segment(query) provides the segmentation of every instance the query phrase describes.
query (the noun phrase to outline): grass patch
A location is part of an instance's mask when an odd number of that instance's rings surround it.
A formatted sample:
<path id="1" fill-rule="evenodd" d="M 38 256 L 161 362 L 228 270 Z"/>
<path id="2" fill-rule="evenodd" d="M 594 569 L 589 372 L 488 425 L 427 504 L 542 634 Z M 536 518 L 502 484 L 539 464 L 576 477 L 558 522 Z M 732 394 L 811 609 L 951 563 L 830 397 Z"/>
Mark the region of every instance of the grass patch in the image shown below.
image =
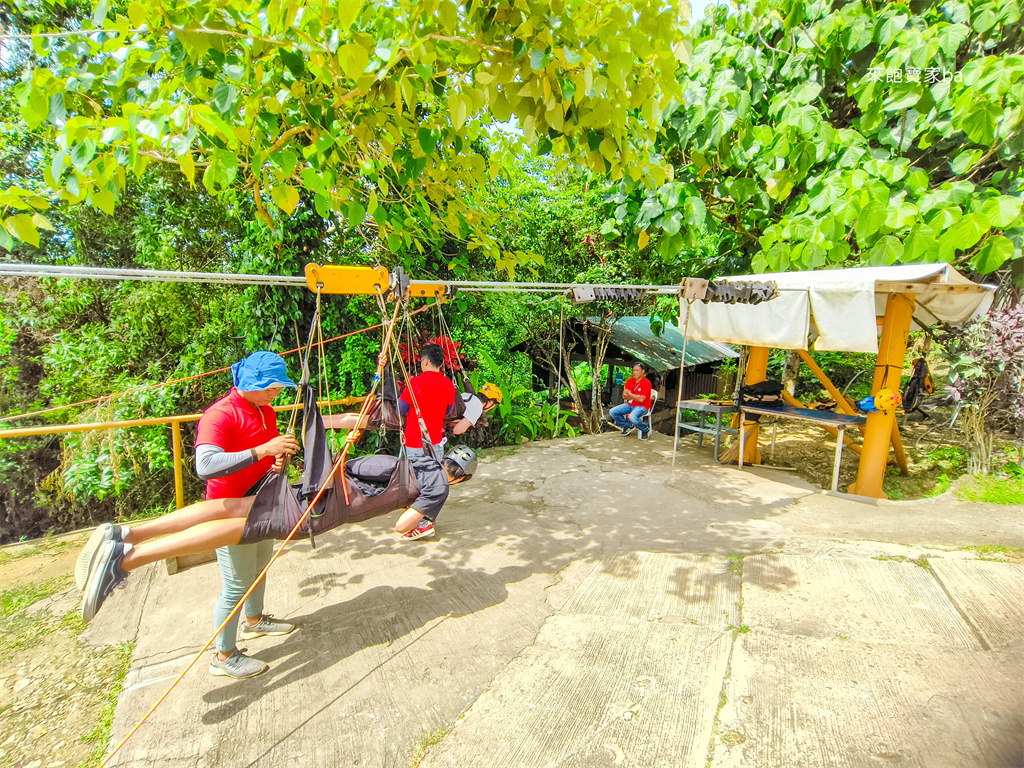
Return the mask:
<path id="1" fill-rule="evenodd" d="M 453 726 L 447 726 L 422 736 L 413 750 L 410 764 L 410 768 L 418 768 L 428 753 L 430 748 L 440 743 L 449 732 Z"/>
<path id="2" fill-rule="evenodd" d="M 49 533 L 35 541 L 32 545 L 19 548 L 0 551 L 0 566 L 30 557 L 41 555 L 54 556 L 66 550 L 80 547 L 81 543 L 77 541 L 55 540 Z"/>
<path id="3" fill-rule="evenodd" d="M 907 433 L 904 438 L 907 442 L 906 453 L 908 461 L 908 473 L 905 477 L 896 466 L 889 467 L 883 479 L 883 490 L 890 500 L 905 500 L 934 497 L 948 491 L 952 482 L 963 474 L 967 465 L 966 455 L 963 449 L 955 445 L 941 445 L 928 451 L 915 449 L 909 444 L 914 435 Z"/>
<path id="4" fill-rule="evenodd" d="M 34 614 L 27 613 L 26 609 L 37 602 L 66 589 L 71 581 L 70 575 L 42 583 L 28 585 L 0 592 L 0 654 L 8 656 L 20 650 L 34 646 L 40 639 L 54 629 L 53 617 L 44 610 Z"/>
<path id="5" fill-rule="evenodd" d="M 729 569 L 742 576 L 744 556 L 737 553 L 729 554 Z"/>
<path id="6" fill-rule="evenodd" d="M 1000 562 L 1024 562 L 1024 549 L 989 545 L 980 545 L 978 546 L 968 546 L 963 549 L 967 551 L 975 551 L 978 555 L 979 559 Z"/>
<path id="7" fill-rule="evenodd" d="M 89 757 L 80 762 L 77 768 L 93 768 L 101 763 L 110 737 L 110 731 L 112 726 L 117 700 L 122 689 L 124 679 L 129 669 L 135 641 L 118 644 L 116 651 L 118 656 L 115 667 L 109 681 L 107 701 L 102 706 L 97 725 L 87 733 L 81 737 L 81 741 L 94 744 L 93 750 Z"/>
<path id="8" fill-rule="evenodd" d="M 975 476 L 971 478 L 955 490 L 956 496 L 964 501 L 989 503 L 1009 505 L 1019 505 L 1024 504 L 1024 478 L 999 478 L 990 476 Z"/>
<path id="9" fill-rule="evenodd" d="M 730 729 L 726 729 L 721 733 L 719 737 L 722 743 L 730 747 L 737 746 L 745 742 L 745 736 L 738 732 Z"/>
<path id="10" fill-rule="evenodd" d="M 925 557 L 915 559 L 900 555 L 895 555 L 893 556 L 876 556 L 872 558 L 878 561 L 888 561 L 912 563 L 922 568 L 926 569 L 930 568 L 928 561 Z"/>
<path id="11" fill-rule="evenodd" d="M 952 481 L 946 473 L 942 473 L 936 477 L 935 484 L 931 490 L 926 493 L 926 498 L 931 498 L 940 495 L 949 491 Z"/>

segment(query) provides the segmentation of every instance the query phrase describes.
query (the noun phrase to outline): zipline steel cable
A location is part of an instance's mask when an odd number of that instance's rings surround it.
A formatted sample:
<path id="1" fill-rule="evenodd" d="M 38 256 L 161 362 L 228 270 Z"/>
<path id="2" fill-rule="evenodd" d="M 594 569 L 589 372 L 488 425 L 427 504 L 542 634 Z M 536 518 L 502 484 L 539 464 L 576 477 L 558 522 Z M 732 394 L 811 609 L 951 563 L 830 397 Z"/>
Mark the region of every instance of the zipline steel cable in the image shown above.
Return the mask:
<path id="1" fill-rule="evenodd" d="M 63 279 L 67 278 L 166 282 L 252 285 L 262 285 L 280 287 L 307 287 L 306 277 L 302 276 L 268 275 L 140 269 L 107 268 L 72 265 L 27 264 L 14 262 L 0 262 L 0 276 Z M 540 292 L 561 293 L 582 284 L 541 282 L 529 283 L 482 281 L 461 281 L 417 280 L 417 284 L 451 286 L 467 292 Z M 585 284 L 591 287 L 614 288 L 660 294 L 677 294 L 680 288 L 674 285 L 634 284 Z"/>

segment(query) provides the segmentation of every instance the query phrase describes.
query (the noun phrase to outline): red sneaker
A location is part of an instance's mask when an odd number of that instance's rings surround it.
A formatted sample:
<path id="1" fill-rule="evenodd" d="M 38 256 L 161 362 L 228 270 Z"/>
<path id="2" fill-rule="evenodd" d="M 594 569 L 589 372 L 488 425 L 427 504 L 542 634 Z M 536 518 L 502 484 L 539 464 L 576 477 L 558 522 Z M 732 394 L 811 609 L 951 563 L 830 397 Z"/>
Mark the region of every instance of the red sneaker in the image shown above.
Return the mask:
<path id="1" fill-rule="evenodd" d="M 435 531 L 433 523 L 428 520 L 424 519 L 412 530 L 404 534 L 404 538 L 408 540 L 414 540 L 427 537 L 431 537 L 435 535 Z"/>

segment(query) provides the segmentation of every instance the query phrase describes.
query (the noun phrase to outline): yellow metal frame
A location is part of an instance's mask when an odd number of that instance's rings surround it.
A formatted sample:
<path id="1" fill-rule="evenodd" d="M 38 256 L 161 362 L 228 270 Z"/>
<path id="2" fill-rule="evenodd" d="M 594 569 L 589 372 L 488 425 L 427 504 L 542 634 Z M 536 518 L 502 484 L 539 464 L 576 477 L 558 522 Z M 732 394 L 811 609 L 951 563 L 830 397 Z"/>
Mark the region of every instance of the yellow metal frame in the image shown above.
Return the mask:
<path id="1" fill-rule="evenodd" d="M 176 508 L 182 508 L 184 504 L 182 461 L 182 445 L 180 427 L 181 423 L 198 421 L 202 414 L 186 414 L 167 417 L 154 417 L 108 422 L 100 422 L 56 425 L 9 429 L 0 429 L 0 439 L 5 439 L 52 434 L 63 434 L 170 424 L 172 428 L 172 448 L 174 463 L 175 491 Z M 362 403 L 366 396 L 348 396 L 343 398 L 329 401 L 318 401 L 321 408 L 336 405 L 346 406 Z M 297 404 L 274 406 L 275 412 L 283 412 L 296 410 L 303 407 Z"/>
<path id="2" fill-rule="evenodd" d="M 414 282 L 409 284 L 409 295 L 413 298 L 431 298 L 440 300 L 443 303 L 446 299 L 448 286 L 441 282 Z"/>
<path id="3" fill-rule="evenodd" d="M 385 267 L 344 266 L 340 265 L 322 265 L 311 263 L 305 266 L 306 285 L 314 294 L 319 289 L 322 294 L 366 294 L 373 295 L 386 293 L 389 289 L 390 274 Z"/>
<path id="4" fill-rule="evenodd" d="M 387 293 L 390 288 L 390 273 L 385 267 L 378 267 L 334 265 L 323 265 L 312 263 L 305 266 L 306 284 L 310 291 L 316 293 L 318 289 L 323 294 L 355 295 L 360 294 L 374 295 Z M 424 298 L 446 300 L 449 286 L 445 282 L 435 281 L 418 281 L 409 283 L 408 292 L 409 298 Z"/>

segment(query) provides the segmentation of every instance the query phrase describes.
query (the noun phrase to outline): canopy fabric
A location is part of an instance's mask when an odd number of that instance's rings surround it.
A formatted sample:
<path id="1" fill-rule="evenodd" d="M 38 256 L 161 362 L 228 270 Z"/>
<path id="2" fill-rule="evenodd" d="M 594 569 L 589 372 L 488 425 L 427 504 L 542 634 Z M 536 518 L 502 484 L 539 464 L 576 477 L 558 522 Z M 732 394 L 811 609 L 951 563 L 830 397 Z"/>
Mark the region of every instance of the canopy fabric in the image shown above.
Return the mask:
<path id="1" fill-rule="evenodd" d="M 660 336 L 652 333 L 649 316 L 627 316 L 618 319 L 612 326 L 610 343 L 632 358 L 642 361 L 652 370 L 662 372 L 679 367 L 683 344 L 682 334 L 675 325 L 665 325 Z M 687 344 L 685 365 L 689 367 L 704 363 L 739 357 L 739 352 L 724 344 L 696 341 L 691 338 Z M 588 321 L 595 325 L 600 324 L 600 317 L 587 317 Z"/>
<path id="2" fill-rule="evenodd" d="M 814 350 L 878 353 L 878 318 L 884 315 L 888 292 L 877 292 L 878 282 L 919 283 L 922 291 L 916 295 L 913 329 L 941 322 L 958 324 L 984 314 L 991 304 L 994 288 L 986 285 L 984 292 L 942 293 L 928 291 L 927 286 L 939 284 L 976 285 L 945 263 L 868 267 L 727 277 L 723 280 L 774 281 L 779 287 L 779 298 L 757 305 L 727 304 L 694 302 L 690 310 L 689 333 L 693 339 L 784 349 L 807 349 L 811 330 L 817 330 Z"/>

